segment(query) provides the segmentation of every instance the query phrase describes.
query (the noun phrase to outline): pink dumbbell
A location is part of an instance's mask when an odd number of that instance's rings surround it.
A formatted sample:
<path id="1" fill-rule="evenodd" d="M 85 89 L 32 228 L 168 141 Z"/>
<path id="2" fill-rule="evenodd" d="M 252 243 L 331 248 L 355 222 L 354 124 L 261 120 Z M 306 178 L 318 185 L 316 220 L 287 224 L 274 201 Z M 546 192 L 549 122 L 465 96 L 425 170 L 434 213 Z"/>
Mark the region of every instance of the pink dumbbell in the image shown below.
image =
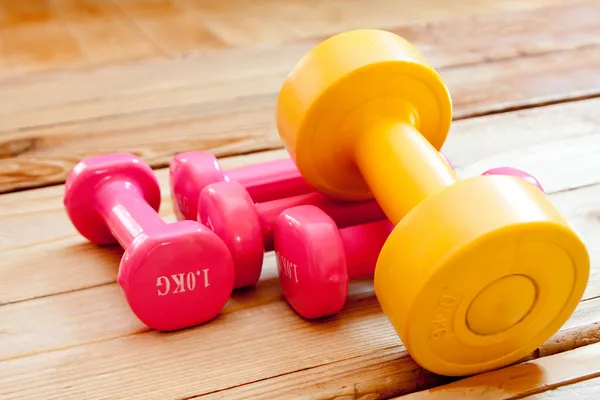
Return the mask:
<path id="1" fill-rule="evenodd" d="M 284 296 L 292 308 L 303 318 L 312 319 L 332 315 L 341 311 L 346 302 L 349 280 L 372 278 L 378 256 L 383 245 L 394 227 L 387 219 L 339 229 L 334 220 L 319 208 L 309 205 L 290 208 L 282 212 L 277 218 L 274 235 L 275 251 L 277 258 L 279 277 Z"/>
<path id="2" fill-rule="evenodd" d="M 223 181 L 236 181 L 242 184 L 249 193 L 254 202 L 263 202 L 309 192 L 313 190 L 300 175 L 293 161 L 289 158 L 223 171 L 214 155 L 204 152 L 197 151 L 178 154 L 170 162 L 170 177 L 171 193 L 174 210 L 178 220 L 186 219 L 193 220 L 197 217 L 198 198 L 202 189 L 212 183 Z"/>
<path id="3" fill-rule="evenodd" d="M 285 209 L 300 205 L 313 205 L 325 211 L 338 225 L 344 226 L 384 219 L 386 218 L 376 201 L 356 202 L 346 202 L 336 201 L 316 192 L 255 204 L 242 185 L 236 182 L 218 182 L 205 187 L 199 196 L 199 211 L 198 220 L 213 230 L 227 245 L 233 257 L 235 266 L 235 279 L 234 288 L 252 286 L 258 281 L 262 268 L 264 252 L 273 250 L 273 231 L 277 216 Z"/>
<path id="4" fill-rule="evenodd" d="M 290 208 L 282 212 L 277 218 L 274 231 L 275 250 L 277 257 L 280 279 L 284 295 L 291 306 L 299 315 L 307 319 L 318 318 L 339 312 L 345 303 L 348 280 L 368 277 L 372 277 L 378 254 L 393 226 L 386 220 L 348 227 L 338 230 L 333 220 L 325 213 L 317 208 L 308 205 Z M 510 167 L 489 169 L 483 174 L 516 176 L 528 180 L 543 190 L 536 179 L 531 175 L 521 170 Z"/>
<path id="5" fill-rule="evenodd" d="M 234 270 L 232 257 L 224 243 L 209 229 L 196 221 L 184 221 L 168 224 L 163 221 L 158 214 L 161 199 L 159 185 L 151 168 L 136 156 L 128 153 L 118 153 L 85 159 L 76 165 L 66 181 L 64 204 L 74 227 L 88 240 L 99 245 L 119 243 L 125 250 L 120 263 L 117 280 L 134 314 L 145 324 L 153 329 L 164 331 L 176 330 L 204 323 L 217 315 L 228 300 L 233 289 Z"/>
<path id="6" fill-rule="evenodd" d="M 545 192 L 542 186 L 538 180 L 530 174 L 522 170 L 516 168 L 510 167 L 496 167 L 483 172 L 482 175 L 508 175 L 512 176 L 519 177 L 528 181 L 536 186 L 543 192 Z"/>

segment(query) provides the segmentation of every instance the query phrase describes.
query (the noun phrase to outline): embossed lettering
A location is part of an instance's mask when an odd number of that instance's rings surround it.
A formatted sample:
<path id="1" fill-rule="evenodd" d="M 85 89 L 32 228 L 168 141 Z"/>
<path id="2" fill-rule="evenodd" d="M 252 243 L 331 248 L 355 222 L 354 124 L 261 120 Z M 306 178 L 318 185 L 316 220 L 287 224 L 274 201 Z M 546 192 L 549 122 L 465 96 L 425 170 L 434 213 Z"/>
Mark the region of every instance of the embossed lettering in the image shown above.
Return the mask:
<path id="1" fill-rule="evenodd" d="M 209 279 L 208 275 L 209 269 L 205 269 L 203 270 L 202 270 L 204 278 L 204 286 L 205 288 L 209 286 Z"/>
<path id="2" fill-rule="evenodd" d="M 187 288 L 189 291 L 193 291 L 195 289 L 196 283 L 196 276 L 193 272 L 189 272 L 186 276 L 186 282 Z"/>
<path id="3" fill-rule="evenodd" d="M 295 282 L 298 283 L 297 266 L 295 263 L 293 263 L 279 253 L 276 253 L 277 258 L 278 262 L 278 267 L 280 275 L 287 277 L 288 279 L 292 279 L 292 275 Z"/>
<path id="4" fill-rule="evenodd" d="M 174 274 L 167 276 L 158 276 L 156 285 L 158 296 L 165 296 L 171 294 L 177 294 L 194 291 L 199 288 L 197 278 L 200 276 L 204 283 L 203 287 L 205 288 L 210 285 L 209 278 L 209 269 L 204 269 L 193 272 Z"/>
<path id="5" fill-rule="evenodd" d="M 163 276 L 158 276 L 156 285 L 158 288 L 158 296 L 164 296 L 168 294 L 170 290 L 170 283 L 167 277 Z M 165 285 L 165 290 L 163 291 L 162 292 L 160 288 Z"/>
<path id="6" fill-rule="evenodd" d="M 177 287 L 173 293 L 175 294 L 178 293 L 185 292 L 184 281 L 184 275 L 185 274 L 181 273 L 176 275 L 171 275 L 171 277 L 173 281 L 177 286 Z"/>
<path id="7" fill-rule="evenodd" d="M 441 338 L 451 331 L 451 316 L 457 301 L 455 297 L 445 294 L 438 299 L 436 310 L 435 309 L 433 317 L 431 321 L 430 337 L 433 341 Z"/>

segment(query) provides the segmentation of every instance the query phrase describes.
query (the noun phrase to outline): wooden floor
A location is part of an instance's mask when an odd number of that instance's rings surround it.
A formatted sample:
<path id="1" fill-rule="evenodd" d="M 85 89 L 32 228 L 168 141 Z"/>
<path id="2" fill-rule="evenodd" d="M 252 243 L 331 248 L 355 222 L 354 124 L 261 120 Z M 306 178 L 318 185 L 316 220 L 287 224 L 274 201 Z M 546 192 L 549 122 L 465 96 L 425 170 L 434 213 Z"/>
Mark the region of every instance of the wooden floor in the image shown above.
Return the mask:
<path id="1" fill-rule="evenodd" d="M 225 1 L 177 0 L 0 0 L 0 357 L 0 399 L 14 399 L 383 399 L 406 395 L 406 399 L 600 399 L 600 1 L 392 0 L 271 0 Z M 380 308 L 369 281 L 353 284 L 346 308 L 339 315 L 319 322 L 306 322 L 293 313 L 281 296 L 274 259 L 269 253 L 259 287 L 235 294 L 219 318 L 203 326 L 168 334 L 148 330 L 130 312 L 115 280 L 121 249 L 95 248 L 74 231 L 62 207 L 63 182 L 70 169 L 83 157 L 117 151 L 133 151 L 155 167 L 163 189 L 162 216 L 174 222 L 166 166 L 175 153 L 202 149 L 218 155 L 226 168 L 286 157 L 274 125 L 274 103 L 284 76 L 306 51 L 328 35 L 359 27 L 387 28 L 411 40 L 441 73 L 452 93 L 456 118 L 444 150 L 462 177 L 475 175 L 492 166 L 507 165 L 522 168 L 537 176 L 553 201 L 589 245 L 593 269 L 584 298 L 567 324 L 523 363 L 481 375 L 453 381 L 424 371 L 411 359 Z"/>

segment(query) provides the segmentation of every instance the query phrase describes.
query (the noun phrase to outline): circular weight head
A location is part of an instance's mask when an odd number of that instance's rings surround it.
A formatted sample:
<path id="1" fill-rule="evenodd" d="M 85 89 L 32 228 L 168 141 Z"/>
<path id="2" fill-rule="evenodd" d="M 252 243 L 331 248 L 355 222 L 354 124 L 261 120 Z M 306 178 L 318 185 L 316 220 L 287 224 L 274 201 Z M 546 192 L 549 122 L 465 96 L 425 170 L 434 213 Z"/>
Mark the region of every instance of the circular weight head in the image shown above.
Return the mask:
<path id="1" fill-rule="evenodd" d="M 233 289 L 234 275 L 233 261 L 227 248 L 214 232 L 196 221 L 181 221 L 166 226 L 164 230 L 152 236 L 143 233 L 136 238 L 123 256 L 118 276 L 118 281 L 132 310 L 139 319 L 150 328 L 162 331 L 173 331 L 201 324 L 215 318 L 229 299 Z"/>
<path id="2" fill-rule="evenodd" d="M 323 210 L 311 205 L 291 207 L 277 217 L 274 235 L 275 250 L 278 266 L 279 277 L 283 293 L 290 306 L 303 318 L 312 319 L 337 314 L 345 304 L 348 292 L 348 275 L 344 247 L 336 224 Z"/>
<path id="3" fill-rule="evenodd" d="M 476 374 L 506 366 L 525 357 L 549 339 L 567 320 L 581 299 L 588 281 L 590 265 L 589 256 L 585 245 L 553 206 L 543 192 L 523 179 L 512 176 L 489 175 L 475 177 L 459 181 L 425 200 L 397 224 L 380 253 L 374 281 L 377 298 L 413 358 L 426 369 L 441 375 L 459 376 Z"/>
<path id="4" fill-rule="evenodd" d="M 73 168 L 66 181 L 63 202 L 70 220 L 81 235 L 91 242 L 100 245 L 116 244 L 116 240 L 113 236 L 103 218 L 98 211 L 98 201 L 95 195 L 101 186 L 109 181 L 120 180 L 126 181 L 138 187 L 147 203 L 158 212 L 161 200 L 159 183 L 151 167 L 135 155 L 128 153 L 116 153 L 92 157 L 82 160 Z"/>
<path id="5" fill-rule="evenodd" d="M 333 197 L 344 199 L 364 200 L 372 197 L 366 183 L 354 164 L 355 146 L 362 135 L 382 124 L 399 123 L 410 123 L 439 151 L 446 139 L 452 118 L 452 109 L 450 95 L 442 79 L 417 50 L 407 41 L 391 32 L 367 29 L 350 31 L 336 35 L 320 43 L 302 58 L 288 76 L 280 91 L 276 111 L 276 122 L 282 141 L 304 177 L 316 189 Z"/>
<path id="6" fill-rule="evenodd" d="M 209 153 L 200 151 L 181 153 L 174 156 L 170 164 L 170 178 L 171 196 L 175 214 L 178 220 L 196 220 L 198 209 L 198 199 L 202 189 L 212 183 L 225 180 L 225 174 L 220 167 L 217 158 L 213 155 Z"/>
<path id="7" fill-rule="evenodd" d="M 199 199 L 198 221 L 213 230 L 224 242 L 228 247 L 234 261 L 235 269 L 235 278 L 234 289 L 252 286 L 258 282 L 261 273 L 264 254 L 264 244 L 260 221 L 253 202 L 245 188 L 239 182 L 219 182 L 209 185 L 202 190 Z"/>
<path id="8" fill-rule="evenodd" d="M 483 175 L 506 175 L 518 177 L 522 178 L 538 187 L 542 192 L 545 192 L 541 184 L 535 177 L 528 173 L 522 170 L 516 168 L 510 167 L 498 167 L 494 168 L 484 171 Z"/>

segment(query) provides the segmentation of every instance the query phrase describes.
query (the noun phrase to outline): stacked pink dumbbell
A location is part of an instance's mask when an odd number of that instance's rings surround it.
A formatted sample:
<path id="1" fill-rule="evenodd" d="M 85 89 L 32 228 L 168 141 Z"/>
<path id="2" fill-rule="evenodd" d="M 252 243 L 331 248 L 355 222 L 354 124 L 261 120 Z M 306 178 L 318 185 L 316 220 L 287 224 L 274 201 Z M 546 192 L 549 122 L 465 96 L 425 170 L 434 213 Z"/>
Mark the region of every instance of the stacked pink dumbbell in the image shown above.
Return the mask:
<path id="1" fill-rule="evenodd" d="M 99 245 L 118 243 L 125 249 L 120 265 L 117 280 L 131 309 L 140 320 L 151 328 L 164 331 L 176 330 L 205 323 L 217 316 L 235 289 L 254 286 L 259 280 L 265 251 L 275 251 L 283 294 L 292 308 L 303 318 L 318 318 L 340 312 L 345 305 L 350 279 L 372 278 L 378 254 L 392 227 L 375 201 L 359 202 L 342 202 L 333 200 L 313 190 L 300 175 L 291 159 L 286 159 L 223 171 L 214 156 L 204 152 L 189 152 L 174 156 L 170 168 L 171 195 L 178 222 L 166 223 L 159 216 L 160 188 L 151 168 L 136 156 L 126 153 L 94 157 L 81 161 L 73 170 L 66 183 L 64 205 L 75 227 L 87 240 Z M 515 175 L 531 181 L 543 190 L 535 178 L 520 170 L 505 167 L 487 171 L 483 174 Z"/>
<path id="2" fill-rule="evenodd" d="M 214 157 L 207 153 L 191 152 L 176 156 L 171 164 L 171 184 L 176 214 L 199 221 L 213 229 L 227 245 L 234 260 L 236 278 L 234 288 L 253 286 L 259 279 L 265 252 L 274 250 L 277 256 L 279 275 L 284 295 L 292 308 L 304 318 L 317 318 L 337 313 L 344 305 L 350 279 L 372 278 L 379 251 L 392 227 L 375 201 L 353 203 L 334 201 L 315 191 L 305 182 L 290 158 L 223 172 Z M 541 187 L 534 178 L 520 170 L 506 167 L 483 172 L 486 174 L 500 174 L 520 176 Z M 184 212 L 180 200 L 195 197 L 199 200 L 187 201 Z"/>

